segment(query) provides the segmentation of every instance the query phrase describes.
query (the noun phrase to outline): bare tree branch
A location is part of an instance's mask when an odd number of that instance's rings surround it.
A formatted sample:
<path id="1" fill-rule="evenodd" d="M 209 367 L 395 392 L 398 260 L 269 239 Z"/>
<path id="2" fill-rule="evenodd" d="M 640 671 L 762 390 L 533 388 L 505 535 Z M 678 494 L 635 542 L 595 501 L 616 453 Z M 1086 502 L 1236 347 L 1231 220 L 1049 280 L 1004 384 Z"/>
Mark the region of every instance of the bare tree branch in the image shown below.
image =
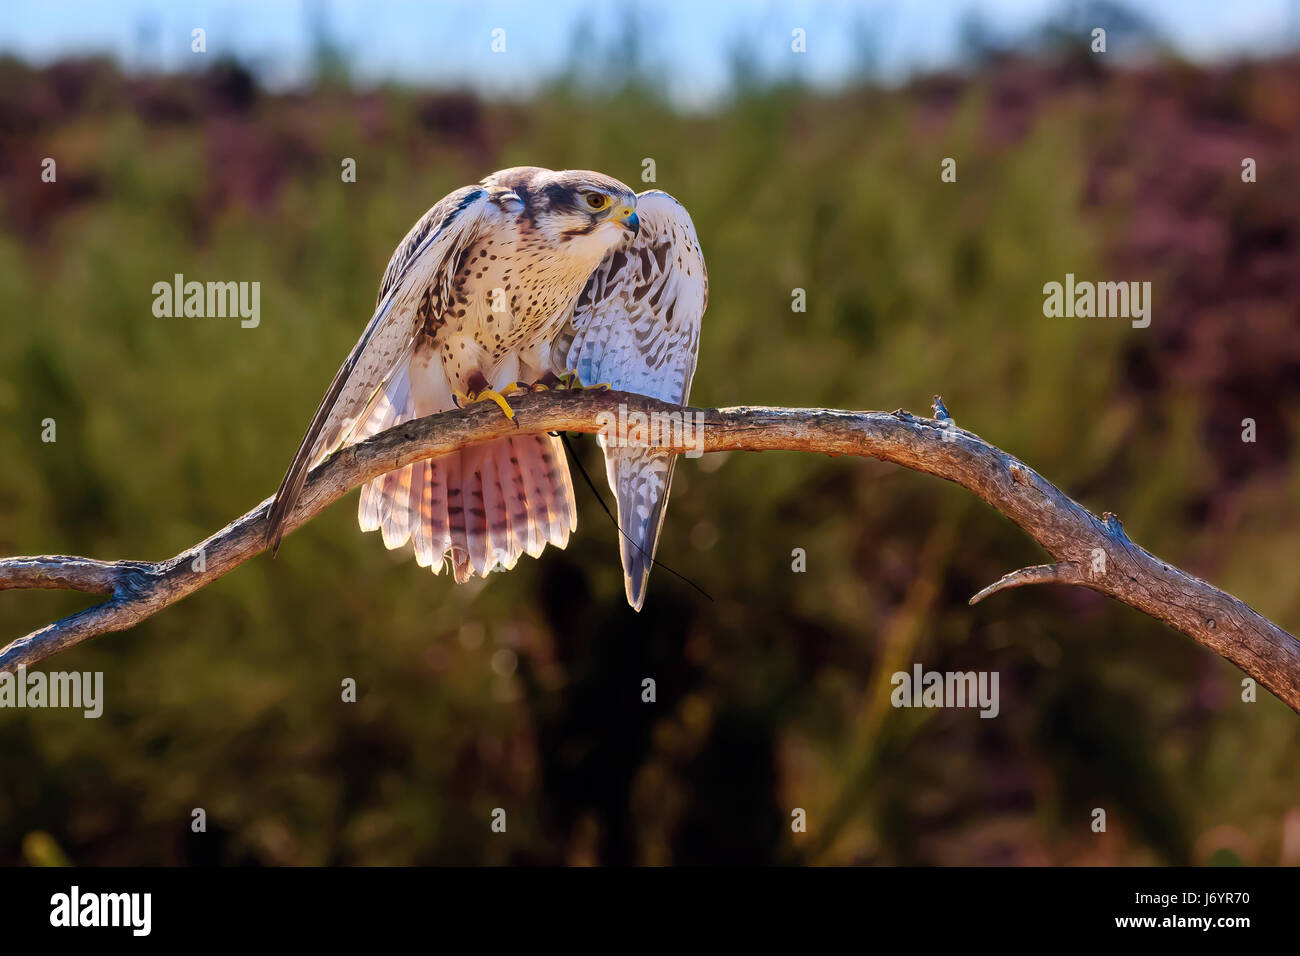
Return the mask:
<path id="1" fill-rule="evenodd" d="M 1033 566 L 1006 574 L 1002 578 L 986 587 L 969 599 L 969 604 L 973 606 L 993 594 L 1003 590 L 1039 583 L 1062 583 L 1075 584 L 1080 583 L 1079 569 L 1076 565 L 1067 563 Z"/>
<path id="2" fill-rule="evenodd" d="M 972 597 L 972 604 L 998 591 L 1033 583 L 1071 583 L 1109 595 L 1175 628 L 1230 661 L 1300 713 L 1300 642 L 1239 600 L 1166 563 L 1130 541 L 1114 514 L 1097 518 L 1019 460 L 955 425 L 936 395 L 936 419 L 919 418 L 901 410 L 892 413 L 758 407 L 697 410 L 704 422 L 703 451 L 783 450 L 873 457 L 944 478 L 969 489 L 1027 533 L 1047 551 L 1054 563 L 1014 572 Z M 269 499 L 191 549 L 163 562 L 105 562 L 76 557 L 47 556 L 0 559 L 0 588 L 64 588 L 112 595 L 108 600 L 13 641 L 0 652 L 0 672 L 12 672 L 104 632 L 124 630 L 205 586 L 262 551 Z M 506 420 L 494 405 L 481 404 L 396 426 L 358 445 L 343 449 L 313 471 L 286 529 L 293 530 L 355 487 L 400 466 L 522 431 L 598 432 L 618 411 L 647 413 L 682 412 L 682 408 L 623 392 L 587 391 L 534 393 L 513 400 L 517 425 Z M 686 433 L 663 446 L 688 451 L 695 438 Z"/>

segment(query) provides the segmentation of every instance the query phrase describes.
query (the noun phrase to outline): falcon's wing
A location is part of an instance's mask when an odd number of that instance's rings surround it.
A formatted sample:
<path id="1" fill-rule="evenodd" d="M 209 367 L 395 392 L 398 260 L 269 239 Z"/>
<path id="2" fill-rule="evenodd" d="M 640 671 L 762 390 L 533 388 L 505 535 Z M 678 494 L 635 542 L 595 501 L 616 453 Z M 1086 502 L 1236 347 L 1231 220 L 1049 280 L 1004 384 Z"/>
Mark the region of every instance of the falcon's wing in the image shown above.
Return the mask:
<path id="1" fill-rule="evenodd" d="M 309 468 L 342 443 L 353 423 L 358 419 L 414 339 L 419 323 L 418 308 L 422 294 L 432 284 L 450 284 L 457 260 L 485 226 L 501 214 L 501 208 L 492 202 L 488 189 L 476 186 L 459 189 L 438 202 L 416 223 L 393 254 L 384 275 L 375 312 L 356 345 L 335 376 L 319 406 L 274 499 L 268 517 L 266 540 L 273 553 L 281 540 L 284 524 L 304 486 Z"/>
<path id="2" fill-rule="evenodd" d="M 596 270 L 576 303 L 574 315 L 553 346 L 551 362 L 556 371 L 574 370 L 583 384 L 609 383 L 611 387 L 685 405 L 696 365 L 700 326 L 707 300 L 707 276 L 702 251 L 687 209 L 666 193 L 655 189 L 638 195 L 637 214 L 641 222 L 639 234 L 628 244 L 610 253 Z M 640 611 L 666 509 L 676 454 L 635 446 L 613 447 L 603 441 L 609 484 L 617 500 L 621 551 L 627 598 L 631 606 Z"/>

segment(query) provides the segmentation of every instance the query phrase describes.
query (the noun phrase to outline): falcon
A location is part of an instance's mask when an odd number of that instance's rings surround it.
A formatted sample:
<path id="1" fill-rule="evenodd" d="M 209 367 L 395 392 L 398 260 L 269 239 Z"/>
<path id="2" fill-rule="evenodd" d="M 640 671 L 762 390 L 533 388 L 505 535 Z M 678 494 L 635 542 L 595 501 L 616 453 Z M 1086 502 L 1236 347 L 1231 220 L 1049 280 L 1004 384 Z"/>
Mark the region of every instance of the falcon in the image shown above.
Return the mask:
<path id="1" fill-rule="evenodd" d="M 513 419 L 507 396 L 529 388 L 606 386 L 685 404 L 695 368 L 700 324 L 708 295 L 704 261 L 690 216 L 676 200 L 657 189 L 637 195 L 623 183 L 597 172 L 515 167 L 453 192 L 431 207 L 399 244 L 383 275 L 373 317 L 329 386 L 271 505 L 266 543 L 275 552 L 311 468 L 344 445 L 358 442 L 396 424 L 478 401 L 494 401 Z M 378 530 L 387 549 L 412 548 L 418 565 L 451 572 L 457 582 L 514 567 L 523 552 L 537 558 L 548 543 L 562 549 L 577 526 L 573 488 L 560 439 L 546 434 L 511 436 L 410 465 L 374 479 L 362 489 L 358 518 L 362 531 Z M 608 479 L 616 498 L 627 599 L 639 611 L 662 524 L 676 455 L 601 438 Z"/>

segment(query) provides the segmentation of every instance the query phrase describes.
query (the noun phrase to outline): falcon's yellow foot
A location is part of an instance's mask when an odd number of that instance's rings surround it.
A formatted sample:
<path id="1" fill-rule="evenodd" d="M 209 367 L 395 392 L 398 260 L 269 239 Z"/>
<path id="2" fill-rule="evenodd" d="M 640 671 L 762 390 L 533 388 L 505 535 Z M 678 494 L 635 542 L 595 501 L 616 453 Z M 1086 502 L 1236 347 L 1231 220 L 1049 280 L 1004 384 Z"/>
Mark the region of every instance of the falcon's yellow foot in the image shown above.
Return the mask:
<path id="1" fill-rule="evenodd" d="M 499 406 L 507 419 L 513 421 L 516 414 L 507 401 L 506 396 L 528 390 L 518 383 L 511 383 L 498 390 L 487 388 L 469 394 L 453 391 L 452 396 L 458 407 L 465 407 L 471 404 L 486 401 L 492 401 Z"/>
<path id="2" fill-rule="evenodd" d="M 587 386 L 582 384 L 578 377 L 578 373 L 573 369 L 555 377 L 555 384 L 549 386 L 556 389 L 577 390 L 588 389 L 609 390 L 613 387 L 610 383 L 598 383 Z"/>

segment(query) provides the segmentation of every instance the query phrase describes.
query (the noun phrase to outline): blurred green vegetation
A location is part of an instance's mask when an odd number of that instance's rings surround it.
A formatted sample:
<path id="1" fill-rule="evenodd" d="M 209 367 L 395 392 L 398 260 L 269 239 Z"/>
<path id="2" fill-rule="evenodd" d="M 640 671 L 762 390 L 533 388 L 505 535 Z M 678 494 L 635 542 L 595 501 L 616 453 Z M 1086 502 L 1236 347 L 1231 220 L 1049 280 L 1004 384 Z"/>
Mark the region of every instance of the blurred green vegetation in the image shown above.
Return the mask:
<path id="1" fill-rule="evenodd" d="M 1172 63 L 1101 79 L 1082 67 L 996 62 L 971 77 L 936 77 L 896 90 L 751 87 L 710 112 L 681 113 L 638 84 L 597 95 L 560 82 L 527 102 L 486 102 L 458 91 L 354 90 L 337 81 L 305 93 L 268 94 L 234 63 L 194 77 L 126 77 L 94 60 L 37 69 L 0 63 L 0 553 L 159 559 L 188 547 L 272 493 L 324 388 L 369 316 L 382 266 L 412 221 L 446 192 L 511 164 L 596 168 L 638 186 L 644 157 L 695 218 L 712 279 L 693 403 L 927 409 L 940 392 L 957 421 L 1019 457 L 1094 510 L 1119 512 L 1135 541 L 1232 592 L 1293 632 L 1300 631 L 1297 262 L 1295 64 L 1263 64 L 1224 76 Z M 48 669 L 104 671 L 106 703 L 99 721 L 64 711 L 0 711 L 0 862 L 332 864 L 638 862 L 1001 863 L 1294 862 L 1300 722 L 1268 693 L 1244 705 L 1237 669 L 1135 612 L 1083 591 L 1028 588 L 967 608 L 972 592 L 1042 554 L 1006 520 L 957 487 L 881 463 L 790 454 L 733 455 L 681 462 L 659 557 L 706 588 L 712 603 L 660 570 L 640 616 L 624 606 L 615 531 L 579 482 L 580 529 L 568 549 L 461 588 L 357 532 L 354 495 L 289 538 L 275 561 L 263 556 L 126 634 L 105 636 L 47 662 Z M 1117 320 L 1044 319 L 1041 286 L 1066 274 L 1155 282 L 1152 329 Z M 929 669 L 999 671 L 1002 713 L 893 710 L 888 675 L 917 661 Z M 261 282 L 261 322 L 153 317 L 151 287 L 178 272 L 188 279 Z M 0 595 L 5 640 L 88 604 L 86 596 L 18 591 Z M 1240 155 L 1260 155 L 1261 183 L 1240 184 Z M 1242 444 L 1237 421 L 1256 417 L 1260 442 Z M 958 182 L 940 183 L 941 158 L 958 158 Z M 809 833 L 790 833 L 792 808 L 808 810 Z M 1090 832 L 1092 807 L 1108 809 L 1108 833 Z M 57 158 L 58 183 L 39 182 L 44 156 Z M 508 834 L 489 831 L 494 807 L 507 809 Z M 642 678 L 657 680 L 658 703 L 641 703 Z M 342 158 L 357 160 L 357 183 L 340 182 Z M 208 833 L 189 832 L 195 807 L 207 810 Z M 358 703 L 340 702 L 341 680 L 358 683 Z M 790 311 L 793 288 L 807 290 L 807 313 Z M 792 549 L 806 549 L 807 573 L 791 572 Z M 45 418 L 57 422 L 57 442 L 41 442 Z"/>

